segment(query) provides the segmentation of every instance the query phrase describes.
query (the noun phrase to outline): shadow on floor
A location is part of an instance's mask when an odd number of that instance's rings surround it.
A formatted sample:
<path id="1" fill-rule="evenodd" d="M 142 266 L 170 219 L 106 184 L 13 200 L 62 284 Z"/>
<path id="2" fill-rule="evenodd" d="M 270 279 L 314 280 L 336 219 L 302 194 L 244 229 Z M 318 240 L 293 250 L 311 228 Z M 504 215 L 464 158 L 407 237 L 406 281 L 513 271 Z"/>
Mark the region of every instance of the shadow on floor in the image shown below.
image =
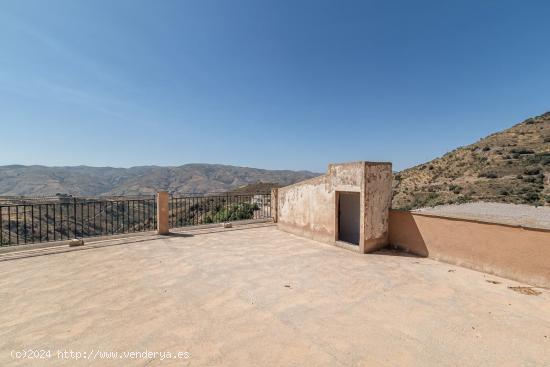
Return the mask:
<path id="1" fill-rule="evenodd" d="M 178 229 L 174 229 L 168 236 L 188 237 L 200 235 L 204 234 L 208 234 L 222 232 L 226 232 L 246 230 L 250 229 L 268 227 L 275 227 L 274 223 L 259 223 L 257 224 L 246 224 L 234 226 L 235 227 L 225 228 L 221 226 L 200 228 L 194 228 L 190 227 L 184 232 L 178 232 Z"/>
<path id="2" fill-rule="evenodd" d="M 188 233 L 175 232 L 171 232 L 166 236 L 171 237 L 192 237 L 195 235 Z"/>
<path id="3" fill-rule="evenodd" d="M 418 258 L 423 258 L 426 256 L 422 256 L 408 252 L 402 251 L 404 250 L 396 249 L 395 247 L 391 246 L 392 247 L 387 247 L 377 251 L 371 253 L 368 255 L 373 255 L 394 256 L 407 257 Z"/>

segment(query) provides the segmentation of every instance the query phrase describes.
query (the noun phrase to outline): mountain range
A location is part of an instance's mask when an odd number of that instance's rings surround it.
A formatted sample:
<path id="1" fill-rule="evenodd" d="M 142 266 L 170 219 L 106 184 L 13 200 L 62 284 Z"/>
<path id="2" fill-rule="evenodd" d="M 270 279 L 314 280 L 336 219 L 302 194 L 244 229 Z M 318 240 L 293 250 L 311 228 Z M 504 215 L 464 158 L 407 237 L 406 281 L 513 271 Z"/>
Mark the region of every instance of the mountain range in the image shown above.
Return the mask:
<path id="1" fill-rule="evenodd" d="M 527 119 L 506 130 L 494 133 L 470 145 L 458 148 L 434 160 L 394 173 L 392 207 L 398 209 L 408 209 L 445 204 L 485 201 L 539 205 L 550 205 L 550 111 L 542 115 Z M 75 196 L 124 195 L 152 195 L 159 189 L 179 194 L 228 191 L 249 192 L 256 190 L 267 190 L 271 187 L 288 185 L 320 174 L 308 171 L 270 170 L 214 164 L 188 164 L 175 167 L 145 166 L 126 168 L 96 167 L 80 166 L 68 167 L 24 166 L 18 165 L 0 166 L 0 196 L 47 196 L 59 194 L 67 194 Z"/>
<path id="2" fill-rule="evenodd" d="M 182 166 L 172 167 L 145 166 L 126 168 L 98 167 L 80 166 L 66 167 L 26 166 L 18 165 L 0 166 L 0 196 L 52 196 L 58 194 L 66 194 L 76 196 L 96 196 L 105 195 L 109 196 L 128 195 L 150 195 L 160 190 L 166 190 L 172 193 L 201 193 L 227 191 L 240 188 L 251 184 L 270 183 L 275 186 L 280 185 L 288 185 L 320 174 L 307 171 L 269 170 L 213 164 L 187 164 Z"/>

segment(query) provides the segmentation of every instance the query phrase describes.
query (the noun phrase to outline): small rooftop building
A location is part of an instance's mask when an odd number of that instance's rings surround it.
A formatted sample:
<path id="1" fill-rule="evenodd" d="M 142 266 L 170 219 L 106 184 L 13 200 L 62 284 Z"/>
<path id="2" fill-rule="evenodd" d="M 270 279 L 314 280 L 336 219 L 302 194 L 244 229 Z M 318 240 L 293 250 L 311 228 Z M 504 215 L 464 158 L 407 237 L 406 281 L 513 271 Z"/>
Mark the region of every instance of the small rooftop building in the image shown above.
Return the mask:
<path id="1" fill-rule="evenodd" d="M 327 174 L 278 189 L 276 193 L 274 220 L 278 223 L 279 228 L 288 232 L 320 241 L 338 245 L 364 253 L 375 251 L 388 244 L 388 236 L 389 210 L 391 205 L 392 163 L 384 162 L 371 162 L 361 161 L 357 162 L 329 165 Z"/>

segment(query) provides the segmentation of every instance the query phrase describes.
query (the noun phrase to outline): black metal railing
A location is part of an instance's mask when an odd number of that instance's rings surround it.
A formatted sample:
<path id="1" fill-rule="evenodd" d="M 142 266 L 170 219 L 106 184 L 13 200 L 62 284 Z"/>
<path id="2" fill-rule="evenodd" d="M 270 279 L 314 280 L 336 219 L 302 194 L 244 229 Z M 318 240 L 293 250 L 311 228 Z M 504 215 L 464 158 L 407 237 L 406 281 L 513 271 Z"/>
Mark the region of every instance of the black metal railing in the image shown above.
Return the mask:
<path id="1" fill-rule="evenodd" d="M 169 204 L 169 224 L 171 228 L 214 223 L 228 222 L 251 219 L 271 219 L 271 195 L 266 193 L 248 194 L 228 194 L 196 195 L 192 195 L 179 197 L 171 196 Z"/>
<path id="2" fill-rule="evenodd" d="M 111 235 L 150 231 L 157 229 L 157 203 L 155 197 L 110 197 L 90 198 L 62 196 L 46 198 L 0 197 L 0 246 L 7 246 Z M 181 197 L 171 196 L 169 202 L 169 228 L 253 219 L 271 219 L 271 195 L 267 193 L 241 194 L 227 193 L 217 194 L 189 194 Z"/>
<path id="3" fill-rule="evenodd" d="M 100 236 L 156 230 L 156 201 L 154 197 L 94 198 L 61 197 L 51 198 L 0 198 L 0 246 L 7 246 Z"/>

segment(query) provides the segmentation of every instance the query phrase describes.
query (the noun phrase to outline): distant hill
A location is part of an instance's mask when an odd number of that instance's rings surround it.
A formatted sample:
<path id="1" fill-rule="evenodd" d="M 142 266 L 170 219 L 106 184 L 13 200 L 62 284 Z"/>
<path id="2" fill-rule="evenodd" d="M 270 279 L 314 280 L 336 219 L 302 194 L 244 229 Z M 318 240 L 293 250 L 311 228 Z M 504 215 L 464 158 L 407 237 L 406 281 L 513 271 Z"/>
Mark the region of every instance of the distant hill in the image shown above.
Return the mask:
<path id="1" fill-rule="evenodd" d="M 476 201 L 486 201 L 540 205 L 550 205 L 550 111 L 540 116 L 528 119 L 506 130 L 492 134 L 471 145 L 459 148 L 429 162 L 404 170 L 394 175 L 394 188 L 393 207 L 399 209 L 411 209 L 428 206 Z"/>
<path id="2" fill-rule="evenodd" d="M 265 193 L 271 192 L 271 189 L 283 186 L 277 183 L 267 182 L 259 182 L 257 183 L 249 184 L 242 186 L 229 190 L 230 193 L 239 194 L 249 194 L 261 192 L 267 192 Z"/>
<path id="3" fill-rule="evenodd" d="M 232 190 L 251 184 L 266 183 L 283 186 L 320 175 L 309 171 L 269 170 L 213 164 L 188 164 L 176 167 L 147 166 L 127 168 L 95 167 L 82 166 L 68 167 L 25 166 L 18 165 L 0 166 L 0 195 L 7 196 L 47 196 L 59 194 L 67 194 L 75 196 L 121 195 L 146 195 L 153 194 L 158 190 L 166 190 L 176 193 L 200 193 Z"/>
<path id="4" fill-rule="evenodd" d="M 394 174 L 392 207 L 398 209 L 409 209 L 446 204 L 485 201 L 539 205 L 550 205 L 550 111 L 540 116 L 528 119 L 506 130 L 495 133 L 473 144 L 453 150 L 441 157 Z M 62 194 L 77 196 L 121 195 L 150 195 L 159 190 L 167 190 L 174 193 L 238 192 L 247 193 L 287 185 L 320 175 L 308 171 L 269 170 L 212 164 L 189 164 L 176 167 L 145 166 L 128 168 L 94 167 L 83 166 L 67 167 L 25 166 L 18 165 L 0 166 L 0 195 L 40 196 Z"/>

